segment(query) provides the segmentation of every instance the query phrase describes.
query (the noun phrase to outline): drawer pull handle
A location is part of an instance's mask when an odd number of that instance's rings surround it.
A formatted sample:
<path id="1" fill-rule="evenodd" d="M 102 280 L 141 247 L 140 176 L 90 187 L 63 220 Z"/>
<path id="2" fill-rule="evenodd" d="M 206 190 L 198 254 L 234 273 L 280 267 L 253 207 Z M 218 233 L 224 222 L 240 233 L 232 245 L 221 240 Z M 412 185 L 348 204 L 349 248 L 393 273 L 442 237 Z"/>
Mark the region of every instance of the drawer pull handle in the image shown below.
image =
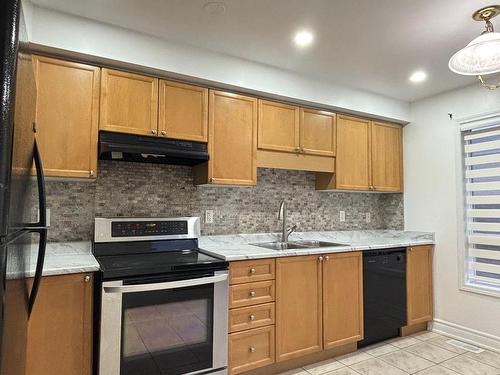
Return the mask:
<path id="1" fill-rule="evenodd" d="M 250 291 L 250 293 L 249 293 L 251 297 L 255 297 L 256 293 L 255 291 Z"/>
<path id="2" fill-rule="evenodd" d="M 249 317 L 250 321 L 254 321 L 256 319 L 255 315 L 251 314 Z"/>
<path id="3" fill-rule="evenodd" d="M 256 351 L 256 348 L 252 346 L 252 347 L 249 348 L 249 350 L 252 354 L 253 353 Z"/>
<path id="4" fill-rule="evenodd" d="M 254 268 L 250 268 L 250 274 L 255 274 L 256 273 L 256 269 Z"/>
<path id="5" fill-rule="evenodd" d="M 329 256 L 327 254 L 327 257 L 326 255 L 324 259 L 327 261 L 329 260 Z"/>

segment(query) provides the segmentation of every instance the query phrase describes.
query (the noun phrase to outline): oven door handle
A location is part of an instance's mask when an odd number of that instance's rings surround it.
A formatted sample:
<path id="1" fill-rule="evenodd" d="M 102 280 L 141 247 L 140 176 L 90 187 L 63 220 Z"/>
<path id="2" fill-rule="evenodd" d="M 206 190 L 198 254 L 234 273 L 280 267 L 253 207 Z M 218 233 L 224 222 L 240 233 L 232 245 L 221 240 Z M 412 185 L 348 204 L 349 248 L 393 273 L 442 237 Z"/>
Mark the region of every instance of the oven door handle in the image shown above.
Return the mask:
<path id="1" fill-rule="evenodd" d="M 119 286 L 103 286 L 104 292 L 109 293 L 127 293 L 142 292 L 160 290 L 174 289 L 195 286 L 216 283 L 224 281 L 228 279 L 228 274 L 224 273 L 219 275 L 194 279 L 174 281 L 170 282 L 157 283 L 147 284 L 129 285 Z"/>

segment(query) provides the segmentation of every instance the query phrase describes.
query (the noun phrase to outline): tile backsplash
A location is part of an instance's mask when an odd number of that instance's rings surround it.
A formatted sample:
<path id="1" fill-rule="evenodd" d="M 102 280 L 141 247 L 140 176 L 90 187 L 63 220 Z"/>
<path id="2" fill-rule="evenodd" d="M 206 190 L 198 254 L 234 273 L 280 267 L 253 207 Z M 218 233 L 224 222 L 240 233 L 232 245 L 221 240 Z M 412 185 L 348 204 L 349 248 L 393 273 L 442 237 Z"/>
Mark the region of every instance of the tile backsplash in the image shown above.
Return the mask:
<path id="1" fill-rule="evenodd" d="M 387 194 L 332 192 L 318 192 L 314 190 L 315 178 L 312 172 L 269 169 L 258 169 L 258 185 L 253 187 L 193 186 L 191 167 L 109 161 L 99 161 L 98 178 L 92 182 L 47 180 L 47 204 L 51 211 L 50 241 L 92 240 L 94 217 L 99 216 L 198 216 L 202 217 L 202 234 L 216 234 L 276 232 L 281 228 L 277 216 L 280 200 L 287 199 L 289 224 L 298 224 L 298 231 L 322 230 L 387 229 L 403 229 L 403 194 Z M 205 210 L 214 210 L 214 222 L 208 225 L 203 219 Z M 345 222 L 339 222 L 339 213 L 342 209 L 346 214 Z M 370 213 L 371 223 L 366 223 L 366 213 Z"/>

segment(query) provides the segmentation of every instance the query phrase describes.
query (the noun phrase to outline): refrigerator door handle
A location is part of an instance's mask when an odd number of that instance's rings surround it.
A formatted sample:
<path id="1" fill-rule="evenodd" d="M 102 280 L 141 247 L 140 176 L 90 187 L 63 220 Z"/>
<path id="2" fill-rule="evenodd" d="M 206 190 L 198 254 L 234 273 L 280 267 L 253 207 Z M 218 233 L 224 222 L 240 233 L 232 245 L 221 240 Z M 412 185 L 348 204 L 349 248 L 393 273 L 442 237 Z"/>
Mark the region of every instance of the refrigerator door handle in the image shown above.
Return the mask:
<path id="1" fill-rule="evenodd" d="M 34 159 L 37 177 L 39 204 L 39 219 L 38 223 L 35 223 L 31 229 L 32 232 L 36 232 L 40 233 L 39 246 L 35 274 L 33 284 L 29 298 L 29 305 L 28 310 L 30 315 L 33 308 L 41 281 L 46 248 L 48 231 L 46 225 L 47 225 L 46 214 L 46 199 L 45 182 L 41 158 L 40 152 L 35 137 L 34 152 Z"/>

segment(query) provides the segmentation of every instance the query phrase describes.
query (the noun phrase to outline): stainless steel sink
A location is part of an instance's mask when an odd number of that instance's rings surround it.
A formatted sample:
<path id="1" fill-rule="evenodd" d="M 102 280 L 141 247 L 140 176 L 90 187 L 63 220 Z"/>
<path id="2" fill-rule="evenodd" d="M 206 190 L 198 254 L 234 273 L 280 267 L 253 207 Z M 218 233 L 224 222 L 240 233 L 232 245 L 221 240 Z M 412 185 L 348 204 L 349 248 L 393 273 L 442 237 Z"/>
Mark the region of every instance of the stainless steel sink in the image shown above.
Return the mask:
<path id="1" fill-rule="evenodd" d="M 330 247 L 341 246 L 348 246 L 344 244 L 323 241 L 309 240 L 299 240 L 297 241 L 290 241 L 286 243 L 284 242 L 270 242 L 250 243 L 250 245 L 271 249 L 276 250 L 301 249 L 314 248 Z"/>
<path id="2" fill-rule="evenodd" d="M 314 240 L 299 240 L 297 241 L 291 241 L 288 243 L 292 243 L 297 245 L 302 246 L 313 248 L 331 247 L 340 246 L 348 246 L 345 244 Z"/>
<path id="3" fill-rule="evenodd" d="M 295 243 L 290 242 L 286 243 L 282 242 L 262 242 L 258 243 L 250 243 L 250 245 L 266 248 L 276 250 L 298 249 L 310 248 L 308 246 L 302 245 Z"/>

